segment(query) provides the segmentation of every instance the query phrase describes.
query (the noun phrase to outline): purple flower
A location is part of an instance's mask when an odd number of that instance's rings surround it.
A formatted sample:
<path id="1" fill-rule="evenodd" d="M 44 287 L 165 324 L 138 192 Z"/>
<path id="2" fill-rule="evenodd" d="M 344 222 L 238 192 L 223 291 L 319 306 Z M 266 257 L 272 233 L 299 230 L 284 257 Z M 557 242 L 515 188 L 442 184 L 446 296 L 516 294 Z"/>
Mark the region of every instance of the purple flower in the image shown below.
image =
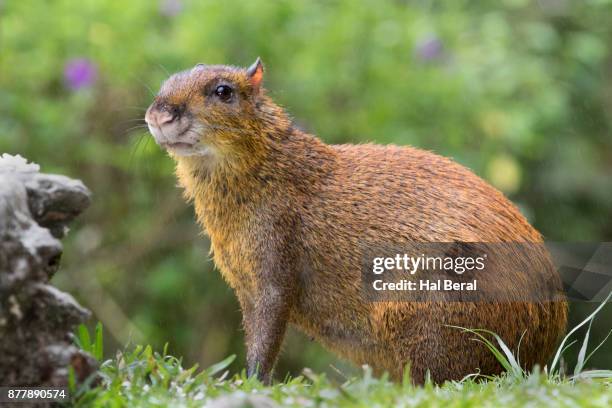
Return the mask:
<path id="1" fill-rule="evenodd" d="M 97 69 L 94 63 L 87 59 L 83 58 L 76 58 L 68 61 L 64 68 L 64 79 L 67 87 L 72 90 L 76 90 L 93 85 L 97 78 Z"/>
<path id="2" fill-rule="evenodd" d="M 436 35 L 431 35 L 417 42 L 416 46 L 415 51 L 416 56 L 423 61 L 427 62 L 439 59 L 443 54 L 443 45 L 441 41 Z"/>
<path id="3" fill-rule="evenodd" d="M 169 17 L 175 17 L 183 11 L 183 5 L 181 0 L 160 0 L 159 5 L 159 10 L 160 14 Z"/>

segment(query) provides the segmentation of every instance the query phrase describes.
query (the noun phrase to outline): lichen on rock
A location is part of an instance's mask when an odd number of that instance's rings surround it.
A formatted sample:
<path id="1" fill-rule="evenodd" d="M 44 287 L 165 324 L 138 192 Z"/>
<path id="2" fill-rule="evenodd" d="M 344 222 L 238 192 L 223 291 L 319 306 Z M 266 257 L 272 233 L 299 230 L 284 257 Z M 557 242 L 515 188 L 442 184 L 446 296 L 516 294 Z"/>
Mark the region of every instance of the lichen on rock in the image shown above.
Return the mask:
<path id="1" fill-rule="evenodd" d="M 63 176 L 40 173 L 38 164 L 28 163 L 23 157 L 4 154 L 0 156 L 0 356 L 0 384 L 4 386 L 66 386 L 69 367 L 73 367 L 78 379 L 83 380 L 96 370 L 96 362 L 92 357 L 74 347 L 70 336 L 77 325 L 89 318 L 90 312 L 79 305 L 74 298 L 50 285 L 49 281 L 58 268 L 62 250 L 60 239 L 67 231 L 67 225 L 90 204 L 90 191 L 79 181 Z"/>

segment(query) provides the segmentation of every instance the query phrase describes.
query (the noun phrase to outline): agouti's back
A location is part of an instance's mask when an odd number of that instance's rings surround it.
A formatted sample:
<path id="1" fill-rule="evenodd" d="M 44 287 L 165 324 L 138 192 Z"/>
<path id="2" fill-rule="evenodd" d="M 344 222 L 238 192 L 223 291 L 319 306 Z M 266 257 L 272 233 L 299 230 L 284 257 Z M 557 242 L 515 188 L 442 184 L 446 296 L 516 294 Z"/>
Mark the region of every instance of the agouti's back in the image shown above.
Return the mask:
<path id="1" fill-rule="evenodd" d="M 373 245 L 392 245 L 396 248 L 421 242 L 542 242 L 539 233 L 529 225 L 517 209 L 500 193 L 465 168 L 445 158 L 422 150 L 406 147 L 367 145 L 331 146 L 336 155 L 336 164 L 300 214 L 302 222 L 301 237 L 305 251 L 303 286 L 294 319 L 305 331 L 338 353 L 354 361 L 370 364 L 381 372 L 386 370 L 399 379 L 404 364 L 411 364 L 414 379 L 421 383 L 428 368 L 435 381 L 460 378 L 479 369 L 483 372 L 495 373 L 501 370 L 491 353 L 464 333 L 447 325 L 490 330 L 497 333 L 512 347 L 516 347 L 520 336 L 525 332 L 521 347 L 521 361 L 528 367 L 545 364 L 565 327 L 567 306 L 562 302 L 496 302 L 494 297 L 484 302 L 370 302 L 364 298 L 362 270 L 364 251 Z M 538 280 L 561 286 L 551 261 L 542 253 L 540 275 L 521 279 L 519 271 L 507 270 L 505 276 L 496 277 L 511 290 L 520 290 L 521 283 L 531 285 Z"/>

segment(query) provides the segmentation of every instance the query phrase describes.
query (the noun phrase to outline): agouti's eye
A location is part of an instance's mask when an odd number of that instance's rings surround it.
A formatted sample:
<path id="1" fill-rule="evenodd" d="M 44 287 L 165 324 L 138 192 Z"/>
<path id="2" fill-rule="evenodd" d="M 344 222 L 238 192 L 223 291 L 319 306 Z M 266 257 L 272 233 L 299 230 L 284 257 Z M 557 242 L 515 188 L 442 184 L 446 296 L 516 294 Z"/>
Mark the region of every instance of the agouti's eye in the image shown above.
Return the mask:
<path id="1" fill-rule="evenodd" d="M 221 101 L 225 102 L 229 102 L 232 98 L 233 92 L 232 88 L 226 85 L 219 85 L 215 90 L 215 95 L 217 95 Z"/>

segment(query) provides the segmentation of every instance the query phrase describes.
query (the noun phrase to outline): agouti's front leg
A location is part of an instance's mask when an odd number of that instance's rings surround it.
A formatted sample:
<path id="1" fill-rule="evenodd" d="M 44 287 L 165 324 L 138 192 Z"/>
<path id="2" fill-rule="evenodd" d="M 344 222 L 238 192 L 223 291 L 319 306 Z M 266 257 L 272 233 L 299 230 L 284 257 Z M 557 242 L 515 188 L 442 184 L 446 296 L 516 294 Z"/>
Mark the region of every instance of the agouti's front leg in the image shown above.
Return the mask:
<path id="1" fill-rule="evenodd" d="M 241 300 L 243 312 L 244 327 L 246 332 L 247 362 L 247 373 L 249 377 L 255 375 L 265 384 L 271 383 L 273 369 L 282 343 L 288 322 L 292 297 L 290 291 L 280 287 L 275 287 L 274 283 L 265 283 L 257 295 L 257 299 L 252 302 Z"/>

